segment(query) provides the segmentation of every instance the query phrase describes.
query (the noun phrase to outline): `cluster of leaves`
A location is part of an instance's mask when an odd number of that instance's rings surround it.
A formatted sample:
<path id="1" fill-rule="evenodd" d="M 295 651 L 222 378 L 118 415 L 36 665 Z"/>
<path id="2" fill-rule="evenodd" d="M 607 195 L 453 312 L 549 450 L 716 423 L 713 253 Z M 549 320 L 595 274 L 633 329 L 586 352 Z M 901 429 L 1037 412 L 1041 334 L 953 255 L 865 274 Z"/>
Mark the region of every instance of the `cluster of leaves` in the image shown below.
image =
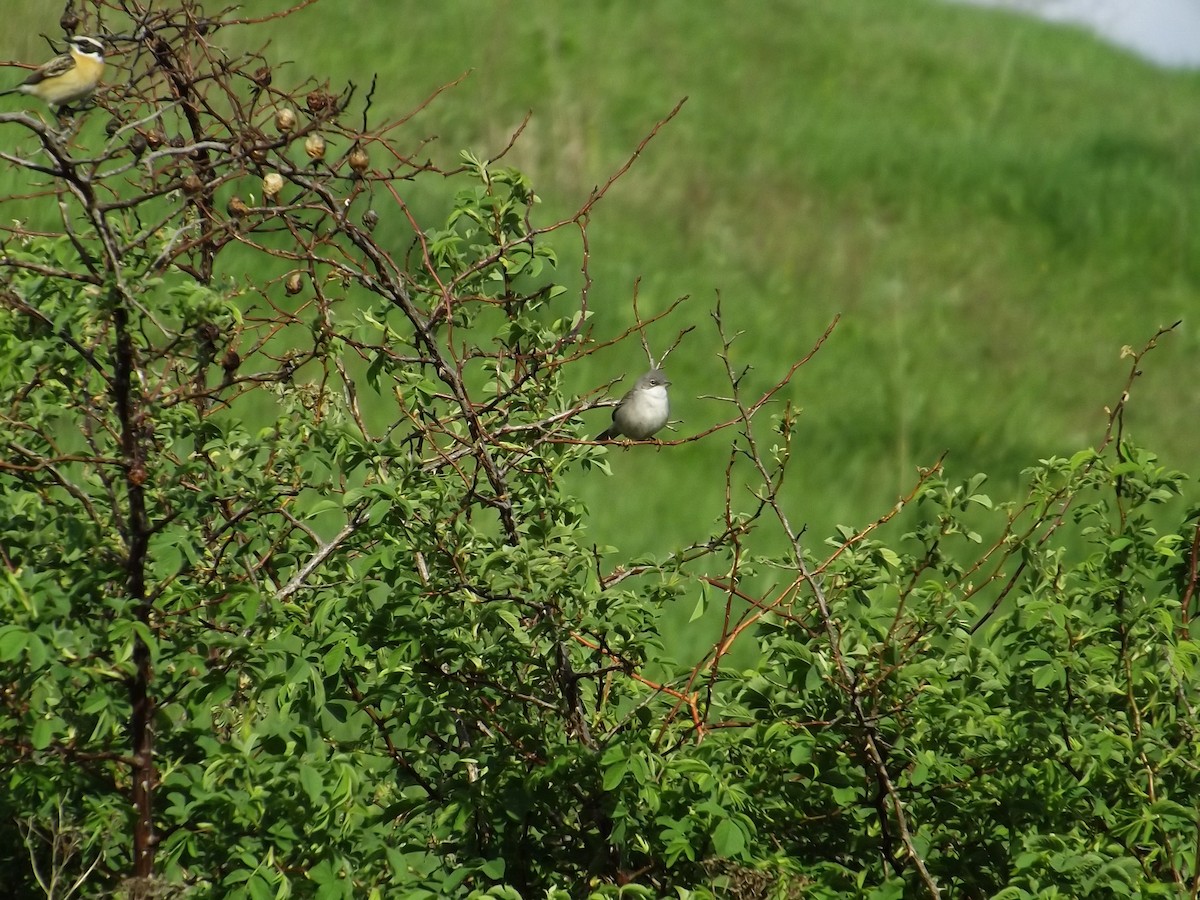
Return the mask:
<path id="1" fill-rule="evenodd" d="M 779 492 L 791 455 L 795 415 L 784 407 L 765 429 L 761 415 L 792 373 L 754 400 L 730 366 L 728 500 L 718 532 L 659 560 L 633 562 L 590 545 L 586 511 L 561 485 L 565 471 L 602 465 L 604 451 L 582 437 L 575 417 L 595 402 L 566 395 L 563 373 L 591 349 L 586 288 L 574 298 L 556 283 L 549 232 L 585 228 L 596 194 L 572 221 L 535 226 L 533 188 L 523 174 L 470 154 L 450 173 L 415 164 L 378 129 L 344 125 L 348 97 L 308 90 L 310 118 L 267 135 L 310 86 L 283 91 L 258 67 L 211 56 L 204 36 L 219 24 L 188 3 L 156 9 L 99 0 L 91 6 L 128 19 L 135 52 L 122 89 L 98 100 L 116 124 L 103 135 L 23 113 L 0 116 L 37 147 L 4 158 L 55 178 L 57 235 L 11 225 L 0 261 L 0 826 L 0 883 L 17 893 L 248 897 L 653 896 L 808 897 L 1185 895 L 1197 886 L 1196 513 L 1177 510 L 1183 478 L 1114 437 L 1096 451 L 1038 464 L 1022 502 L 993 504 L 978 478 L 957 486 L 931 468 L 899 510 L 814 552 L 790 522 Z M 705 658 L 679 666 L 666 659 L 656 611 L 666 599 L 716 593 L 725 601 L 723 633 Z M 419 228 L 396 185 L 424 176 L 451 179 L 458 188 L 439 228 Z M 390 161 L 295 162 L 313 135 L 337 135 Z M 218 189 L 279 173 L 265 206 L 214 202 Z M 410 229 L 406 255 L 391 252 L 401 231 L 370 205 L 379 190 Z M 728 649 L 756 637 L 761 652 L 751 670 L 731 670 Z M 780 557 L 760 550 L 782 534 L 790 550 Z"/>
<path id="2" fill-rule="evenodd" d="M 894 541 L 862 540 L 824 567 L 841 639 L 838 650 L 804 632 L 812 610 L 763 628 L 763 664 L 735 693 L 757 725 L 748 773 L 758 773 L 750 793 L 768 799 L 750 818 L 769 825 L 770 837 L 822 889 L 805 895 L 903 897 L 919 892 L 885 805 L 902 801 L 912 846 L 926 860 L 933 882 L 970 897 L 1187 896 L 1200 881 L 1194 855 L 1197 837 L 1197 648 L 1193 624 L 1198 511 L 1171 513 L 1164 531 L 1159 505 L 1178 498 L 1183 476 L 1162 469 L 1151 455 L 1125 447 L 1102 456 L 1087 450 L 1070 460 L 1048 459 L 1027 473 L 1034 485 L 1025 503 L 994 506 L 980 490 L 981 476 L 959 485 L 931 480 L 917 497 L 924 524 Z M 867 707 L 866 721 L 885 749 L 887 779 L 863 777 L 861 721 L 854 721 L 852 697 Z M 975 527 L 1003 515 L 1003 535 L 987 549 Z M 834 661 L 839 653 L 847 659 L 848 682 Z M 793 770 L 779 778 L 784 759 Z"/>

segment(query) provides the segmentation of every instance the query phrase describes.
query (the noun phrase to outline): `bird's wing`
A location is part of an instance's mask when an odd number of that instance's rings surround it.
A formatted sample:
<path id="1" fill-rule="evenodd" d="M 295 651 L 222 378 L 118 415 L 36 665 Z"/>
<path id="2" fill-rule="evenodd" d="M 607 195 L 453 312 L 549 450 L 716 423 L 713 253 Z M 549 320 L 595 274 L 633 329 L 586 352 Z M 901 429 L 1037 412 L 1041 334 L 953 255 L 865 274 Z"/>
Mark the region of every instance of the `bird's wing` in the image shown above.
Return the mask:
<path id="1" fill-rule="evenodd" d="M 49 78 L 61 76 L 75 67 L 76 63 L 71 54 L 67 53 L 56 57 L 34 71 L 22 82 L 26 85 L 35 85 Z"/>

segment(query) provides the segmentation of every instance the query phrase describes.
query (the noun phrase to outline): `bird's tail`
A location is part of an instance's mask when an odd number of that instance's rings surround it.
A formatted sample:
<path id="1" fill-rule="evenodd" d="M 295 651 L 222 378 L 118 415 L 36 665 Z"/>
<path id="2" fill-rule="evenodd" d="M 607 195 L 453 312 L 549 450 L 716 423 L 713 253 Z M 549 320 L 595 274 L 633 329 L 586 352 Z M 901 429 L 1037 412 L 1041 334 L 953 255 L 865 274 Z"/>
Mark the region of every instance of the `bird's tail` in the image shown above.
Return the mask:
<path id="1" fill-rule="evenodd" d="M 609 428 L 595 438 L 595 441 L 599 442 L 604 441 L 609 441 L 615 439 L 618 435 L 614 428 Z"/>

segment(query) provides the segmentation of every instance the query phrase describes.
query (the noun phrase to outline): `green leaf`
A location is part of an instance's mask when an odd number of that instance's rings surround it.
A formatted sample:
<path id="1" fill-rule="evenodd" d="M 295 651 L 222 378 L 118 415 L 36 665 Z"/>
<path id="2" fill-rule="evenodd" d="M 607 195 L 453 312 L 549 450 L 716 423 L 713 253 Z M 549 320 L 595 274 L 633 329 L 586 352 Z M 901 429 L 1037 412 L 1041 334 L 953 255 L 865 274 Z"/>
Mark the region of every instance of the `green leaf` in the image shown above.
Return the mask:
<path id="1" fill-rule="evenodd" d="M 481 873 L 490 879 L 497 881 L 503 878 L 506 870 L 506 861 L 502 858 L 496 858 L 484 862 L 480 867 Z"/>
<path id="2" fill-rule="evenodd" d="M 719 856 L 727 858 L 736 858 L 742 855 L 747 845 L 747 836 L 741 825 L 732 819 L 725 819 L 719 823 L 712 833 L 712 839 L 715 851 Z"/>
<path id="3" fill-rule="evenodd" d="M 50 719 L 46 718 L 41 718 L 36 720 L 32 729 L 30 739 L 31 746 L 36 750 L 42 750 L 49 746 L 55 733 L 56 723 Z"/>
<path id="4" fill-rule="evenodd" d="M 253 900 L 275 900 L 276 893 L 270 886 L 268 882 L 259 874 L 255 873 L 246 881 L 246 891 Z"/>
<path id="5" fill-rule="evenodd" d="M 320 774 L 310 765 L 302 763 L 298 769 L 301 783 L 310 800 L 315 804 L 319 803 L 323 800 L 324 792 L 324 785 Z"/>
<path id="6" fill-rule="evenodd" d="M 602 785 L 602 789 L 607 792 L 615 790 L 620 784 L 624 777 L 628 768 L 627 763 L 610 767 L 605 770 Z"/>
<path id="7" fill-rule="evenodd" d="M 10 662 L 18 658 L 25 647 L 30 635 L 26 628 L 15 625 L 0 626 L 0 662 Z"/>

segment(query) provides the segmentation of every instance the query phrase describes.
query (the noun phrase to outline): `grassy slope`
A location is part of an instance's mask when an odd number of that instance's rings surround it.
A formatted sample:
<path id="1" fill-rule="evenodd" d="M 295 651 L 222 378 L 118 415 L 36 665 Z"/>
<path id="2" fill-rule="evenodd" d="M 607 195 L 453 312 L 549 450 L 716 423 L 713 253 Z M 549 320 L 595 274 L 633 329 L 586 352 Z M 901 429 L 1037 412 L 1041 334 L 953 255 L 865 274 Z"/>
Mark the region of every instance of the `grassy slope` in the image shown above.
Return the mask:
<path id="1" fill-rule="evenodd" d="M 631 284 L 641 276 L 643 308 L 656 309 L 685 292 L 695 298 L 676 325 L 656 332 L 660 347 L 685 323 L 700 326 L 670 364 L 682 434 L 721 418 L 721 405 L 696 398 L 723 392 L 707 312 L 718 288 L 760 388 L 804 353 L 836 313 L 844 317 L 829 345 L 798 377 L 789 397 L 803 408 L 801 458 L 789 485 L 792 514 L 817 540 L 839 522 L 864 522 L 886 509 L 911 482 L 915 467 L 948 449 L 954 473 L 993 472 L 1000 494 L 1037 458 L 1094 443 L 1126 369 L 1118 352 L 1188 312 L 1200 270 L 1196 135 L 1200 133 L 1200 79 L 1155 69 L 1082 34 L 987 10 L 881 0 L 761 0 L 753 4 L 697 4 L 686 0 L 526 5 L 512 0 L 487 6 L 450 3 L 451 12 L 409 8 L 362 53 L 395 78 L 395 112 L 470 66 L 472 78 L 412 122 L 413 137 L 439 134 L 443 160 L 463 146 L 494 150 L 529 108 L 535 117 L 510 159 L 531 174 L 551 213 L 565 213 L 619 165 L 654 122 L 686 94 L 690 102 L 598 210 L 591 235 L 597 335 L 607 336 L 629 323 Z M 706 537 L 722 510 L 725 440 L 668 451 L 612 452 L 613 477 L 581 476 L 577 487 L 594 512 L 593 537 L 629 553 L 660 552 Z M 1190 320 L 1153 358 L 1132 417 L 1134 433 L 1178 466 L 1195 467 L 1194 436 L 1200 391 L 1191 386 L 1198 332 Z M 691 659 L 719 625 L 706 620 L 683 630 L 691 603 L 669 612 L 675 651 Z M 321 50 L 320 31 L 303 25 L 330 12 L 317 7 L 277 47 L 295 60 Z M 587 387 L 620 371 L 639 374 L 639 351 L 632 346 L 601 361 Z M 319 62 L 334 76 L 356 72 L 343 55 L 331 51 Z"/>
<path id="2" fill-rule="evenodd" d="M 750 6 L 618 1 L 579 5 L 449 4 L 448 11 L 367 3 L 384 25 L 357 39 L 353 58 L 326 41 L 322 22 L 339 16 L 332 6 L 306 11 L 277 35 L 276 50 L 335 78 L 366 78 L 356 61 L 374 59 L 395 113 L 471 66 L 472 77 L 408 126 L 413 137 L 437 134 L 444 160 L 462 146 L 495 149 L 528 108 L 535 118 L 511 159 L 532 174 L 551 212 L 563 212 L 616 167 L 655 120 L 686 94 L 690 102 L 600 209 L 594 221 L 593 270 L 599 335 L 628 324 L 630 285 L 640 275 L 650 309 L 686 292 L 695 298 L 684 317 L 701 332 L 672 359 L 683 433 L 719 418 L 719 405 L 695 397 L 720 391 L 706 313 L 718 288 L 762 383 L 804 352 L 836 312 L 844 315 L 833 341 L 798 378 L 792 397 L 805 408 L 805 464 L 797 485 L 798 515 L 823 534 L 834 521 L 860 521 L 890 503 L 917 465 L 946 449 L 963 475 L 981 468 L 1009 478 L 1040 455 L 1073 450 L 1095 438 L 1123 372 L 1118 351 L 1186 313 L 1199 274 L 1195 135 L 1200 132 L 1200 82 L 1192 75 L 1160 71 L 1078 33 L 991 11 L 920 2 L 898 5 L 876 0 L 763 1 Z M 665 491 L 700 502 L 702 523 L 719 504 L 719 445 L 673 453 L 614 454 L 614 478 L 580 485 L 601 515 L 599 529 L 653 550 L 694 534 L 697 518 L 646 514 L 644 493 L 628 487 L 650 477 Z M 1198 332 L 1189 321 L 1152 362 L 1134 417 L 1135 431 L 1176 465 L 1190 466 L 1199 393 L 1188 387 Z M 640 371 L 637 350 L 612 355 L 612 371 Z"/>
<path id="3" fill-rule="evenodd" d="M 804 409 L 802 459 L 790 486 L 795 518 L 823 536 L 835 522 L 863 522 L 887 507 L 910 481 L 915 467 L 950 449 L 952 470 L 963 476 L 985 469 L 1007 482 L 1035 458 L 1094 442 L 1125 369 L 1118 351 L 1188 312 L 1200 273 L 1196 135 L 1200 133 L 1200 79 L 1158 70 L 1074 32 L 999 13 L 920 0 L 760 0 L 752 5 L 622 0 L 587 4 L 331 2 L 270 26 L 271 56 L 296 61 L 280 78 L 365 82 L 379 74 L 378 117 L 404 114 L 436 87 L 473 68 L 473 75 L 397 132 L 403 142 L 439 136 L 427 152 L 449 163 L 463 146 L 494 152 L 529 108 L 535 117 L 509 160 L 532 174 L 550 216 L 572 208 L 625 159 L 641 137 L 684 94 L 691 100 L 596 212 L 591 237 L 597 336 L 608 336 L 632 321 L 628 300 L 635 277 L 643 277 L 643 310 L 654 311 L 682 293 L 694 298 L 681 317 L 653 335 L 664 346 L 679 326 L 700 326 L 670 365 L 681 434 L 700 429 L 723 416 L 720 404 L 698 397 L 722 391 L 707 314 L 718 288 L 733 326 L 744 331 L 738 359 L 755 365 L 754 386 L 762 387 L 807 350 L 835 314 L 844 316 L 828 347 L 798 376 L 790 397 Z M 662 551 L 703 536 L 721 505 L 725 440 L 666 452 L 613 452 L 613 478 L 591 473 L 578 486 L 596 513 L 595 538 L 632 551 Z M 1179 467 L 1194 467 L 1194 427 L 1200 403 L 1193 376 L 1198 334 L 1190 319 L 1151 361 L 1132 418 L 1135 435 Z M 643 366 L 633 345 L 610 354 L 578 389 Z M 574 279 L 574 253 L 565 247 L 564 279 Z"/>

